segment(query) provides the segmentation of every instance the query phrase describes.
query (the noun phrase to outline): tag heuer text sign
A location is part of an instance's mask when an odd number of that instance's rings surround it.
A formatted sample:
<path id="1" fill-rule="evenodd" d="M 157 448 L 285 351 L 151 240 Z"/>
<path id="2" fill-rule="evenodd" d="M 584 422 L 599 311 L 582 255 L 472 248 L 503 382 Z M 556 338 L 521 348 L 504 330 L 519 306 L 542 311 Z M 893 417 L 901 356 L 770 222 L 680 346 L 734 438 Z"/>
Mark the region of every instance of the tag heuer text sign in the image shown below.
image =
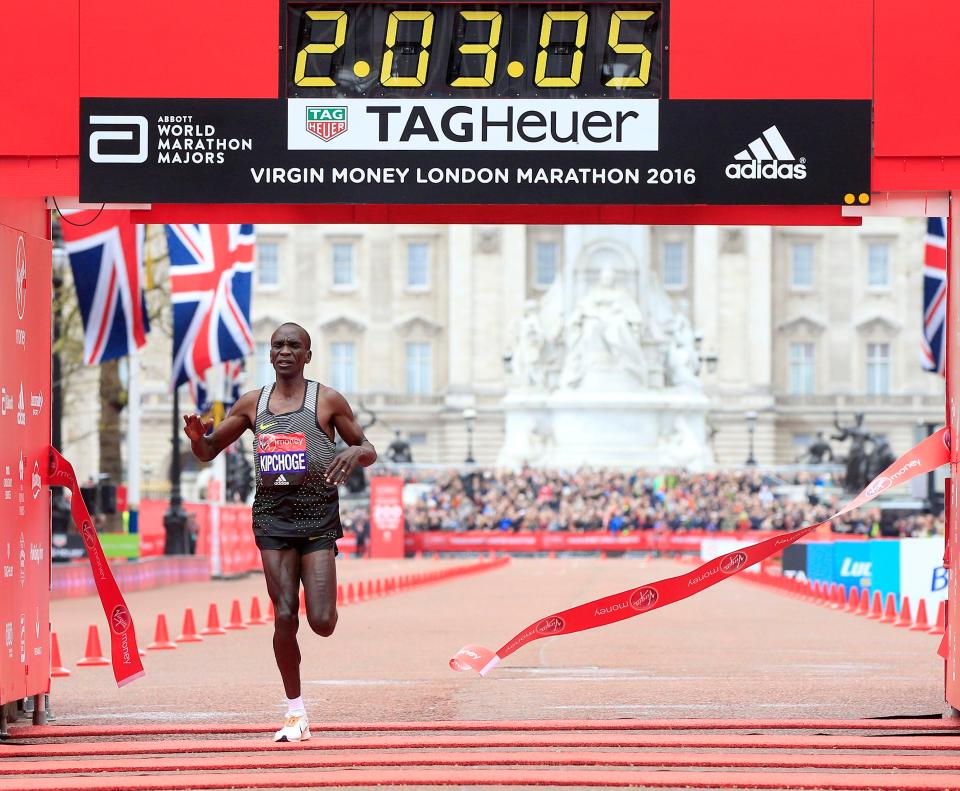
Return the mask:
<path id="1" fill-rule="evenodd" d="M 306 130 L 324 141 L 328 141 L 341 134 L 347 129 L 347 108 L 343 106 L 333 107 L 306 107 Z"/>

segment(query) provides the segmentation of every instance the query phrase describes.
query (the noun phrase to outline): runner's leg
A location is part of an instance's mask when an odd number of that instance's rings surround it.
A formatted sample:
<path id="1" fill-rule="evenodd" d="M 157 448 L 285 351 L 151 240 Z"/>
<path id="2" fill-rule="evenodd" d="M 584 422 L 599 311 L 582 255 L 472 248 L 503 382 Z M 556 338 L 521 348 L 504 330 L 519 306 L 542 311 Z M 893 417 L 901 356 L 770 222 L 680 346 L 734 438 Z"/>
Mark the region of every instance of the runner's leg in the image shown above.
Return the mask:
<path id="1" fill-rule="evenodd" d="M 273 603 L 275 612 L 273 648 L 287 698 L 293 700 L 301 695 L 299 668 L 301 657 L 297 641 L 300 573 L 300 557 L 297 549 L 289 548 L 280 550 L 261 550 L 262 563 L 269 596 Z"/>
<path id="2" fill-rule="evenodd" d="M 303 555 L 301 561 L 301 572 L 305 595 L 308 622 L 314 632 L 324 637 L 332 635 L 336 625 L 338 616 L 336 606 L 336 569 L 334 548 L 313 551 Z"/>

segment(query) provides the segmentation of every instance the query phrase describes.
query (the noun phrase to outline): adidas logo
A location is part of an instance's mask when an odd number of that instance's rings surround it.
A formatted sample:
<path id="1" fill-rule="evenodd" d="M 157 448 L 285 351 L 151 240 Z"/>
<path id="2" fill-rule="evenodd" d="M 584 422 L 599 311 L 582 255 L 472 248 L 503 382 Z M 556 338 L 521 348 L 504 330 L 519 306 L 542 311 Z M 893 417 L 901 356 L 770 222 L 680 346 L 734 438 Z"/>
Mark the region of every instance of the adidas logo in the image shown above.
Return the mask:
<path id="1" fill-rule="evenodd" d="M 283 474 L 280 474 L 275 480 L 275 485 L 289 485 L 289 481 L 285 478 Z"/>
<path id="2" fill-rule="evenodd" d="M 735 179 L 775 180 L 780 179 L 805 179 L 807 175 L 805 158 L 796 158 L 779 131 L 775 125 L 766 130 L 743 150 L 734 156 L 734 162 L 727 166 L 725 172 L 728 178 Z"/>

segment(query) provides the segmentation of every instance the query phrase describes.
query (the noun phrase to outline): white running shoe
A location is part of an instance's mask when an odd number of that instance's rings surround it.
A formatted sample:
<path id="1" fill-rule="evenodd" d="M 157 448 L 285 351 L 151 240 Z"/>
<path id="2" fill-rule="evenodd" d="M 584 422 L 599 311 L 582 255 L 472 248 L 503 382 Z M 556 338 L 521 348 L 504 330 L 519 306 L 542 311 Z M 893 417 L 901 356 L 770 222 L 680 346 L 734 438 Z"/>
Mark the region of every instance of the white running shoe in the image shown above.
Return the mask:
<path id="1" fill-rule="evenodd" d="M 294 742 L 305 741 L 311 738 L 308 722 L 305 715 L 288 715 L 283 727 L 275 733 L 274 742 Z"/>

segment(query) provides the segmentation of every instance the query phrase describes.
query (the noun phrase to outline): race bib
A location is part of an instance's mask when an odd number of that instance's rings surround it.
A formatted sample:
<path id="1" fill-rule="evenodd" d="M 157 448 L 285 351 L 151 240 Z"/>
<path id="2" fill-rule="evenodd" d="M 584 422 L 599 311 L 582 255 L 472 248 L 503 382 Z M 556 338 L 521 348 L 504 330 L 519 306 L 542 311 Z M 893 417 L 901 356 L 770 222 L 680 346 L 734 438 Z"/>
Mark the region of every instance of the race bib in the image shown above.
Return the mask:
<path id="1" fill-rule="evenodd" d="M 257 448 L 262 486 L 278 488 L 302 484 L 306 476 L 308 464 L 307 448 L 305 435 L 301 433 L 287 434 L 273 434 L 261 433 L 258 437 Z"/>

